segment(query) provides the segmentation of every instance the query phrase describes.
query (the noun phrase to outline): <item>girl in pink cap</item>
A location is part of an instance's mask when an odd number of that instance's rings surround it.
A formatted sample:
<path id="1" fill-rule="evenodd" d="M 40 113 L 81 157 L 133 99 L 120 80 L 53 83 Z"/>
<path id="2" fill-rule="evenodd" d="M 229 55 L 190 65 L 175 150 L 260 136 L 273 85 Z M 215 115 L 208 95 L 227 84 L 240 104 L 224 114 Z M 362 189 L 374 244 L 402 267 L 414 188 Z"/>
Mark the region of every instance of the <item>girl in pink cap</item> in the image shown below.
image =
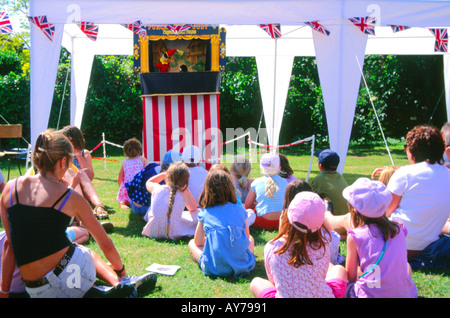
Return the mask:
<path id="1" fill-rule="evenodd" d="M 367 178 L 359 178 L 350 186 L 344 189 L 343 196 L 348 202 L 351 215 L 351 221 L 353 229 L 348 229 L 347 242 L 347 252 L 346 267 L 349 283 L 346 294 L 346 298 L 417 298 L 417 289 L 411 277 L 411 269 L 407 261 L 406 237 L 407 231 L 403 224 L 391 221 L 385 216 L 385 212 L 392 200 L 392 195 L 383 183 L 378 181 L 372 181 Z"/>
<path id="2" fill-rule="evenodd" d="M 264 252 L 266 271 L 268 279 L 257 277 L 252 280 L 250 290 L 255 297 L 262 298 L 343 298 L 346 288 L 347 274 L 343 266 L 330 264 L 329 235 L 324 235 L 327 231 L 323 226 L 325 210 L 325 204 L 318 194 L 308 191 L 302 191 L 295 195 L 288 208 L 286 214 L 288 222 L 283 221 L 278 235 L 271 241 L 266 244 Z"/>

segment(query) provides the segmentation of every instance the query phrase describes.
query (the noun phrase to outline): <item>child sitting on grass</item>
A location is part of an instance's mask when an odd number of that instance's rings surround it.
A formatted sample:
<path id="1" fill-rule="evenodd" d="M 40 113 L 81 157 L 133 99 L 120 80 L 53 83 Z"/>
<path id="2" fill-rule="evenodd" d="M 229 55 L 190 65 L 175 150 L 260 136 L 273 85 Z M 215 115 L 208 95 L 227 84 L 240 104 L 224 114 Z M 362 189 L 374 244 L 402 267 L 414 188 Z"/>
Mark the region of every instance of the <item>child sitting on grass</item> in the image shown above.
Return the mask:
<path id="1" fill-rule="evenodd" d="M 252 280 L 250 290 L 255 297 L 262 298 L 343 298 L 346 288 L 347 274 L 343 266 L 330 264 L 329 234 L 324 234 L 328 231 L 323 228 L 323 223 L 325 211 L 325 205 L 323 201 L 317 194 L 310 191 L 298 192 L 289 205 L 277 236 L 264 247 L 264 258 L 268 280 L 263 278 L 257 277 Z"/>
<path id="2" fill-rule="evenodd" d="M 392 200 L 392 195 L 383 183 L 378 181 L 372 181 L 367 178 L 359 178 L 350 186 L 343 190 L 343 194 L 349 204 L 353 229 L 348 231 L 347 242 L 347 259 L 346 266 L 349 284 L 346 294 L 347 298 L 417 298 L 417 289 L 411 277 L 411 269 L 407 261 L 406 237 L 407 231 L 403 224 L 391 221 L 385 216 L 386 210 Z"/>
<path id="3" fill-rule="evenodd" d="M 199 204 L 202 209 L 198 216 L 198 223 L 194 238 L 188 245 L 193 257 L 199 264 L 204 274 L 208 276 L 227 277 L 229 276 L 238 277 L 249 274 L 251 270 L 255 267 L 255 257 L 253 253 L 254 241 L 249 232 L 247 221 L 247 213 L 241 204 L 237 204 L 235 189 L 230 175 L 224 171 L 219 169 L 214 169 L 208 173 L 205 182 L 205 186 L 200 198 Z"/>

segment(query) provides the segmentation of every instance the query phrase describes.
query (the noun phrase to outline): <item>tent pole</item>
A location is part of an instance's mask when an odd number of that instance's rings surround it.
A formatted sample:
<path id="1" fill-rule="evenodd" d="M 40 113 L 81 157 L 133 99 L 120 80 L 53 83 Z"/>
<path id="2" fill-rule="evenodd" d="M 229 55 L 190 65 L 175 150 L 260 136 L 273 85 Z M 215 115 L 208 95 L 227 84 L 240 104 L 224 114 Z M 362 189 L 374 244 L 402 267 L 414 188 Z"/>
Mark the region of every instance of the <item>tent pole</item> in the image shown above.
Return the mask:
<path id="1" fill-rule="evenodd" d="M 277 38 L 274 39 L 275 43 L 274 62 L 274 92 L 273 96 L 272 123 L 272 145 L 275 145 L 275 114 L 276 98 L 276 93 L 277 73 Z M 276 143 L 277 144 L 278 144 L 278 140 Z M 272 151 L 273 150 L 269 151 L 272 152 Z"/>
<path id="2" fill-rule="evenodd" d="M 379 120 L 377 112 L 372 100 L 372 96 L 371 95 L 364 75 L 359 61 L 356 55 L 355 57 L 357 62 L 363 79 L 366 89 L 368 93 L 370 102 L 374 111 L 381 133 L 385 143 L 386 149 L 390 158 L 392 165 L 395 166 L 394 162 L 392 157 L 382 128 Z"/>

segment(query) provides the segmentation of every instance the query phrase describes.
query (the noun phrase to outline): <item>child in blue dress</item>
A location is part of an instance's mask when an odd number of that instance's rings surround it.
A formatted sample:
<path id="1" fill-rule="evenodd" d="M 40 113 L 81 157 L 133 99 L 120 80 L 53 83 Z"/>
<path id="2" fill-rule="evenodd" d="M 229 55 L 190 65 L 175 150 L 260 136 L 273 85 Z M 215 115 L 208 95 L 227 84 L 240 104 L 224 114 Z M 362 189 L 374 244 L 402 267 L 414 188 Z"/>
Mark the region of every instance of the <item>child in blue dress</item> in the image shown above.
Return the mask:
<path id="1" fill-rule="evenodd" d="M 194 237 L 189 243 L 189 248 L 193 256 L 200 266 L 204 274 L 208 276 L 223 277 L 240 277 L 249 273 L 255 266 L 255 257 L 253 253 L 254 242 L 253 238 L 250 234 L 246 219 L 248 214 L 242 205 L 237 204 L 236 193 L 231 176 L 224 171 L 217 169 L 213 169 L 206 177 L 204 189 L 199 200 L 199 204 L 202 209 L 198 216 L 198 222 L 196 231 Z"/>

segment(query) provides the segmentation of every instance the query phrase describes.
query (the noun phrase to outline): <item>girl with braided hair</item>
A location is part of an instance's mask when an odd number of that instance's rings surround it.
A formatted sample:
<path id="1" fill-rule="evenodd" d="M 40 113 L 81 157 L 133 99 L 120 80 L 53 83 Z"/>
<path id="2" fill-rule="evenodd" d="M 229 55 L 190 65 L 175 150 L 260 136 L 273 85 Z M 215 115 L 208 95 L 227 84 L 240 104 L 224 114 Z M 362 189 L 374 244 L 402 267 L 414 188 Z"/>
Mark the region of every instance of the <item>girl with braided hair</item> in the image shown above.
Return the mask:
<path id="1" fill-rule="evenodd" d="M 148 221 L 143 229 L 142 234 L 148 237 L 175 240 L 184 237 L 193 237 L 197 223 L 197 203 L 188 188 L 189 178 L 190 174 L 189 169 L 185 163 L 179 162 L 170 165 L 168 170 L 150 178 L 146 183 L 146 187 L 152 197 L 151 206 L 145 217 Z M 165 186 L 159 183 L 165 179 Z"/>

